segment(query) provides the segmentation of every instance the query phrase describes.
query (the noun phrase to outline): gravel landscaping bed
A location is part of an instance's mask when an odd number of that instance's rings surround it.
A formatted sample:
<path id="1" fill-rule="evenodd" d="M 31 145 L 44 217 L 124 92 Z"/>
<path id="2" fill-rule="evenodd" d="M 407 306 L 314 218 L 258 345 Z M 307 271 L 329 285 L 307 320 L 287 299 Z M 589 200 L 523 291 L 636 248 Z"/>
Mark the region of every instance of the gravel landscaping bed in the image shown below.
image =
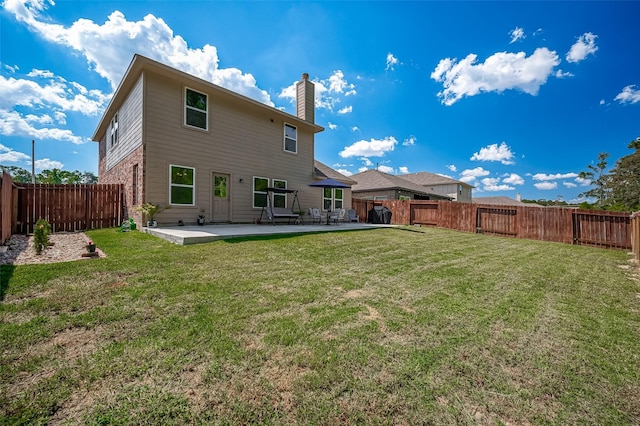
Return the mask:
<path id="1" fill-rule="evenodd" d="M 84 248 L 90 240 L 83 232 L 74 232 L 72 233 L 59 233 L 51 234 L 49 239 L 52 245 L 48 247 L 39 256 L 35 252 L 32 235 L 12 235 L 5 245 L 0 247 L 0 265 L 5 264 L 12 264 L 16 265 L 29 264 L 40 264 L 70 261 L 84 259 L 89 259 L 81 256 L 88 251 Z M 97 257 L 105 257 L 104 253 L 97 247 Z"/>

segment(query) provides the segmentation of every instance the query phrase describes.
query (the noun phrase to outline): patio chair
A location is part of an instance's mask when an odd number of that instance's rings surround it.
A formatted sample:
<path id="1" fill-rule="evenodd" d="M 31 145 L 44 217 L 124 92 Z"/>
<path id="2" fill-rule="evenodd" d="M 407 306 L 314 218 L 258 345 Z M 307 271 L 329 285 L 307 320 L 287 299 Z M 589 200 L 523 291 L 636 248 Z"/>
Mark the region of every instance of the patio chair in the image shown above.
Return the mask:
<path id="1" fill-rule="evenodd" d="M 333 215 L 332 218 L 336 224 L 337 223 L 344 222 L 346 217 L 346 210 L 344 209 L 339 209 L 338 208 L 337 213 L 334 217 Z"/>
<path id="2" fill-rule="evenodd" d="M 322 219 L 322 216 L 319 208 L 311 208 L 310 206 L 309 211 L 309 215 L 312 221 L 312 223 L 321 223 Z"/>
<path id="3" fill-rule="evenodd" d="M 354 209 L 350 209 L 347 211 L 349 222 L 359 222 L 359 217 Z"/>

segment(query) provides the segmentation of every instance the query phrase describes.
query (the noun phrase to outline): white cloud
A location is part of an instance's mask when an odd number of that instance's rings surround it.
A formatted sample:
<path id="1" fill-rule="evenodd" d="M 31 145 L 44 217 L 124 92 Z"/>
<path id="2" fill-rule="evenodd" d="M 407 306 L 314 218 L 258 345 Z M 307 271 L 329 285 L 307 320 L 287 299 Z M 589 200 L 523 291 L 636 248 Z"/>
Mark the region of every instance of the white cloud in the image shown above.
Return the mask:
<path id="1" fill-rule="evenodd" d="M 352 84 L 349 84 L 344 77 L 344 73 L 340 70 L 336 70 L 329 78 L 329 93 L 345 93 L 346 95 L 355 94 L 354 87 L 356 87 Z"/>
<path id="2" fill-rule="evenodd" d="M 487 176 L 491 173 L 490 172 L 481 167 L 477 167 L 473 169 L 467 169 L 463 170 L 460 174 L 461 178 L 459 180 L 466 183 L 470 183 L 475 181 L 478 177 Z"/>
<path id="3" fill-rule="evenodd" d="M 386 61 L 386 65 L 385 70 L 391 70 L 391 71 L 395 70 L 395 66 L 399 64 L 399 60 L 390 52 L 387 54 Z"/>
<path id="4" fill-rule="evenodd" d="M 636 89 L 636 85 L 629 85 L 624 87 L 620 93 L 613 99 L 623 104 L 626 103 L 634 104 L 640 101 L 640 89 Z"/>
<path id="5" fill-rule="evenodd" d="M 515 185 L 523 185 L 524 183 L 524 179 L 520 176 L 518 174 L 512 173 L 507 175 L 501 180 L 505 183 Z"/>
<path id="6" fill-rule="evenodd" d="M 563 185 L 568 188 L 574 188 L 578 186 L 574 183 L 573 182 L 569 182 L 565 181 L 564 183 L 563 181 Z"/>
<path id="7" fill-rule="evenodd" d="M 364 166 L 369 167 L 373 166 L 373 162 L 368 158 L 367 157 L 363 157 L 359 159 L 364 163 Z"/>
<path id="8" fill-rule="evenodd" d="M 574 180 L 581 186 L 589 186 L 591 185 L 591 181 L 592 180 L 579 177 L 576 177 Z"/>
<path id="9" fill-rule="evenodd" d="M 35 169 L 41 170 L 62 169 L 64 166 L 64 164 L 58 161 L 46 158 L 44 159 L 40 159 L 35 161 Z"/>
<path id="10" fill-rule="evenodd" d="M 579 62 L 585 59 L 588 55 L 593 54 L 598 50 L 598 48 L 595 43 L 596 35 L 590 32 L 588 32 L 581 35 L 578 39 L 575 44 L 572 45 L 569 51 L 566 56 L 566 60 L 571 63 Z"/>
<path id="11" fill-rule="evenodd" d="M 22 136 L 30 139 L 41 140 L 52 140 L 67 141 L 76 144 L 82 144 L 89 141 L 89 139 L 74 135 L 73 132 L 67 129 L 51 128 L 38 128 L 33 125 L 26 116 L 23 116 L 14 111 L 10 111 L 0 110 L 0 134 L 8 136 Z"/>
<path id="12" fill-rule="evenodd" d="M 353 126 L 352 128 L 351 126 L 351 131 L 354 132 L 356 132 L 360 130 L 359 127 L 355 126 Z"/>
<path id="13" fill-rule="evenodd" d="M 4 0 L 4 9 L 8 12 L 14 14 L 17 20 L 27 25 L 31 31 L 36 32 L 47 41 L 73 49 L 85 58 L 90 68 L 108 81 L 115 91 L 135 52 L 250 97 L 268 105 L 274 106 L 268 93 L 258 88 L 254 77 L 235 68 L 219 68 L 219 59 L 216 47 L 206 44 L 201 48 L 190 48 L 180 35 L 176 35 L 164 20 L 149 13 L 140 21 L 128 21 L 122 12 L 114 11 L 102 25 L 87 19 L 79 19 L 68 27 L 50 22 L 50 18 L 42 16 L 46 8 L 55 4 L 50 0 L 34 0 L 26 2 L 19 0 Z"/>
<path id="14" fill-rule="evenodd" d="M 315 86 L 315 104 L 316 108 L 325 109 L 332 112 L 342 100 L 342 96 L 350 96 L 356 94 L 355 85 L 348 82 L 341 70 L 336 70 L 326 79 L 315 78 L 313 82 Z M 288 100 L 292 103 L 296 102 L 296 82 L 293 82 L 291 85 L 283 89 L 277 97 Z"/>
<path id="15" fill-rule="evenodd" d="M 11 66 L 7 64 L 3 64 L 3 67 L 9 71 L 11 73 L 15 73 L 20 69 L 17 65 L 13 66 Z"/>
<path id="16" fill-rule="evenodd" d="M 328 125 L 329 129 L 334 130 L 338 128 L 338 125 L 334 124 L 330 122 L 328 122 Z"/>
<path id="17" fill-rule="evenodd" d="M 523 28 L 517 27 L 508 33 L 511 37 L 511 39 L 510 44 L 514 43 L 514 42 L 523 40 L 526 36 L 524 32 Z"/>
<path id="18" fill-rule="evenodd" d="M 30 159 L 29 155 L 19 152 L 0 144 L 0 163 L 16 163 L 21 161 L 25 161 Z"/>
<path id="19" fill-rule="evenodd" d="M 76 85 L 71 85 L 61 78 L 54 78 L 42 83 L 36 81 L 23 79 L 7 78 L 0 76 L 0 109 L 8 111 L 17 106 L 40 109 L 49 108 L 55 111 L 68 111 L 77 112 L 89 116 L 95 116 L 100 114 L 110 97 L 97 90 L 87 91 L 85 88 L 85 94 L 79 92 Z"/>
<path id="20" fill-rule="evenodd" d="M 394 174 L 395 170 L 392 167 L 384 165 L 379 165 L 378 168 L 379 171 L 390 174 Z"/>
<path id="21" fill-rule="evenodd" d="M 415 136 L 411 135 L 403 141 L 402 145 L 405 146 L 413 146 L 417 142 L 417 138 Z"/>
<path id="22" fill-rule="evenodd" d="M 514 164 L 513 160 L 514 155 L 511 151 L 510 147 L 503 141 L 500 145 L 496 144 L 492 144 L 485 147 L 481 148 L 479 152 L 474 153 L 470 159 L 473 161 L 499 161 L 505 165 L 510 165 Z"/>
<path id="23" fill-rule="evenodd" d="M 539 182 L 534 184 L 535 187 L 540 190 L 552 190 L 557 188 L 557 182 L 554 182 L 546 181 L 544 182 Z"/>
<path id="24" fill-rule="evenodd" d="M 345 147 L 339 154 L 341 157 L 346 158 L 354 156 L 373 157 L 380 157 L 384 156 L 386 152 L 393 151 L 398 142 L 394 137 L 390 136 L 380 140 L 372 139 L 370 141 L 362 140 L 357 142 L 352 145 Z"/>
<path id="25" fill-rule="evenodd" d="M 501 191 L 514 190 L 515 188 L 511 186 L 503 184 L 499 184 L 499 178 L 485 178 L 481 180 L 483 186 L 482 191 Z"/>
<path id="26" fill-rule="evenodd" d="M 346 169 L 336 169 L 336 171 L 337 171 L 345 176 L 351 176 L 353 173 Z"/>
<path id="27" fill-rule="evenodd" d="M 555 77 L 561 79 L 567 77 L 572 77 L 575 75 L 570 72 L 566 72 L 560 69 L 558 69 L 555 74 Z"/>
<path id="28" fill-rule="evenodd" d="M 506 90 L 517 89 L 534 96 L 538 94 L 540 88 L 554 72 L 554 68 L 561 63 L 557 53 L 546 48 L 537 48 L 529 58 L 524 52 L 514 53 L 498 52 L 487 58 L 484 63 L 477 64 L 477 54 L 471 54 L 459 61 L 455 58 L 443 58 L 432 73 L 431 78 L 443 84 L 444 89 L 437 95 L 442 99 L 442 103 L 448 106 L 452 105 L 465 96 L 474 96 L 483 92 L 496 92 L 501 93 Z"/>
<path id="29" fill-rule="evenodd" d="M 578 174 L 574 173 L 553 174 L 549 174 L 539 173 L 532 176 L 532 179 L 540 181 L 546 181 L 562 179 L 569 179 L 578 177 Z"/>
<path id="30" fill-rule="evenodd" d="M 457 171 L 457 167 L 455 165 L 451 164 L 452 165 L 446 165 L 446 166 L 450 171 L 455 172 Z"/>
<path id="31" fill-rule="evenodd" d="M 407 166 L 400 166 L 398 169 L 399 173 L 404 174 L 408 174 L 409 172 L 409 170 Z"/>
<path id="32" fill-rule="evenodd" d="M 351 113 L 353 109 L 352 106 L 348 106 L 343 108 L 338 111 L 338 114 L 345 115 L 343 114 Z"/>

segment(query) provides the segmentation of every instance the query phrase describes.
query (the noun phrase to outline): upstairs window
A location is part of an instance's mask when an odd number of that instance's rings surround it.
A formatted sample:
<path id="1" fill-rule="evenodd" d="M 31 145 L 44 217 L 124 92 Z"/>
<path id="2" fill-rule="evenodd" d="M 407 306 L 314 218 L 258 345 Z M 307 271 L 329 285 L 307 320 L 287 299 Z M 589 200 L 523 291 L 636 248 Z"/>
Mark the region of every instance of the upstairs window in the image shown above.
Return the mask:
<path id="1" fill-rule="evenodd" d="M 284 136 L 284 150 L 293 153 L 297 153 L 297 128 L 294 126 L 285 123 Z"/>
<path id="2" fill-rule="evenodd" d="M 206 130 L 208 129 L 208 108 L 207 95 L 185 87 L 185 125 Z"/>
<path id="3" fill-rule="evenodd" d="M 194 168 L 175 165 L 170 165 L 170 205 L 182 205 L 193 206 L 194 204 L 195 180 L 195 170 Z"/>
<path id="4" fill-rule="evenodd" d="M 118 129 L 119 125 L 118 118 L 118 113 L 116 113 L 112 119 L 110 123 L 110 147 L 113 147 L 117 145 L 119 140 L 118 135 L 119 134 Z"/>

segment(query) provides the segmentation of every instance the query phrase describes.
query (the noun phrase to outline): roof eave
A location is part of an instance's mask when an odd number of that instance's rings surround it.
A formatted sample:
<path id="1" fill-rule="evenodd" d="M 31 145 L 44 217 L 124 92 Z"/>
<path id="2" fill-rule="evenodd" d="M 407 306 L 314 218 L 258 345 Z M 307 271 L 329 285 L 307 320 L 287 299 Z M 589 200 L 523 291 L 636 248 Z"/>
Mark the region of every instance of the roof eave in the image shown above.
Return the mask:
<path id="1" fill-rule="evenodd" d="M 298 117 L 250 98 L 198 77 L 138 54 L 134 54 L 133 58 L 118 87 L 115 91 L 110 102 L 103 115 L 92 137 L 92 141 L 98 142 L 100 137 L 106 132 L 110 119 L 117 110 L 124 99 L 125 93 L 129 93 L 125 89 L 134 84 L 140 74 L 146 69 L 154 69 L 185 78 L 197 81 L 202 84 L 211 87 L 237 99 L 241 99 L 272 113 L 276 113 L 288 122 L 310 128 L 315 134 L 324 131 L 324 127 L 318 125 L 302 119 Z"/>

